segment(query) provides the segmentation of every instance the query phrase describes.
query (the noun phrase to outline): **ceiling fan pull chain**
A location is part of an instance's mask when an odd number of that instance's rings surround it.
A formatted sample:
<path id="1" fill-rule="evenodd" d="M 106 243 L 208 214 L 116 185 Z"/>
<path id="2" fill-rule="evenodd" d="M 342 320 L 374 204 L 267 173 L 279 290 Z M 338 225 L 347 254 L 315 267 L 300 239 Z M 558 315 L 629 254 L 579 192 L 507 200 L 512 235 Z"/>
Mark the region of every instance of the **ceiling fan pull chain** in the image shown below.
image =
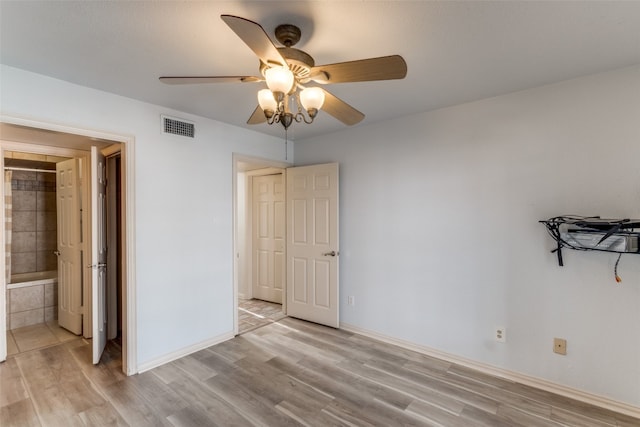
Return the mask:
<path id="1" fill-rule="evenodd" d="M 288 130 L 289 129 L 285 128 L 285 161 L 288 161 Z"/>

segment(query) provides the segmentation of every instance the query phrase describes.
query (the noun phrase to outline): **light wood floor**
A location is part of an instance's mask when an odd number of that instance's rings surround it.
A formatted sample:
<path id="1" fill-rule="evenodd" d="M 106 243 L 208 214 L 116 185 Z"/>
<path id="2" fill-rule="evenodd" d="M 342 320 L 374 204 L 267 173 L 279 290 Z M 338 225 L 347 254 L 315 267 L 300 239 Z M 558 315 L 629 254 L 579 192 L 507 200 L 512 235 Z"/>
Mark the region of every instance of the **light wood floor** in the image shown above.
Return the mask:
<path id="1" fill-rule="evenodd" d="M 89 364 L 90 350 L 86 340 L 74 340 L 55 346 L 14 355 L 0 366 L 0 426 L 91 426 L 114 425 L 147 426 L 282 426 L 299 425 L 322 426 L 389 426 L 412 425 L 477 426 L 640 426 L 640 420 L 621 415 L 525 386 L 486 375 L 452 364 L 354 334 L 286 318 L 139 375 L 126 377 L 121 373 L 120 348 L 109 345 L 99 366 Z"/>

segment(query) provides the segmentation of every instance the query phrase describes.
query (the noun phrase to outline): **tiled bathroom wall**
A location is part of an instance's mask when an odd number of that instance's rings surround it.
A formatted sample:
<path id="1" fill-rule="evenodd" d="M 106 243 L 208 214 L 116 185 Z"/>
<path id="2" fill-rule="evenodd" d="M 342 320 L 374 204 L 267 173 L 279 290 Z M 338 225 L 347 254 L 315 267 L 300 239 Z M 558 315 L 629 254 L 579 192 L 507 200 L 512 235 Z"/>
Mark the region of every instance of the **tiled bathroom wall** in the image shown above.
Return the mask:
<path id="1" fill-rule="evenodd" d="M 10 289 L 7 292 L 7 329 L 14 329 L 35 324 L 46 322 L 57 319 L 57 306 L 58 300 L 57 284 L 54 280 L 52 283 L 46 283 Z"/>
<path id="2" fill-rule="evenodd" d="M 56 173 L 24 171 L 14 171 L 12 177 L 12 243 L 11 270 L 12 274 L 53 270 L 57 270 L 57 258 L 54 253 L 57 248 L 56 178 Z"/>

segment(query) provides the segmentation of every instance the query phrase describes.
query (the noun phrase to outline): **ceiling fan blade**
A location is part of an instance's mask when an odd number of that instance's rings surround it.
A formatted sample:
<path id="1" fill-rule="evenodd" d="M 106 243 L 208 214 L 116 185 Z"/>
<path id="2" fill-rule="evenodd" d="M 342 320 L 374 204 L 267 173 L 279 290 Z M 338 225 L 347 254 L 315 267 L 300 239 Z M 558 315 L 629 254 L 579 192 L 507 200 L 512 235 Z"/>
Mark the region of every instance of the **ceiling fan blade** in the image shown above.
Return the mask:
<path id="1" fill-rule="evenodd" d="M 262 27 L 258 23 L 239 17 L 231 15 L 221 15 L 221 19 L 248 45 L 260 59 L 264 63 L 271 66 L 276 65 L 287 66 L 286 60 L 282 56 Z"/>
<path id="2" fill-rule="evenodd" d="M 250 117 L 247 122 L 247 124 L 258 124 L 266 122 L 267 120 L 263 111 L 261 107 L 258 105 Z"/>
<path id="3" fill-rule="evenodd" d="M 252 76 L 174 76 L 170 77 L 160 77 L 159 80 L 166 84 L 195 84 L 218 83 L 250 82 L 256 82 L 263 81 L 264 79 Z"/>
<path id="4" fill-rule="evenodd" d="M 407 73 L 407 67 L 406 63 L 402 57 L 398 55 L 387 56 L 325 65 L 313 67 L 311 71 L 311 78 L 319 83 L 326 83 L 359 82 L 367 81 L 384 80 L 401 79 L 405 77 Z"/>
<path id="5" fill-rule="evenodd" d="M 358 123 L 364 119 L 365 115 L 348 104 L 333 95 L 327 91 L 323 89 L 325 93 L 325 99 L 321 110 L 327 113 L 347 125 L 353 125 Z"/>

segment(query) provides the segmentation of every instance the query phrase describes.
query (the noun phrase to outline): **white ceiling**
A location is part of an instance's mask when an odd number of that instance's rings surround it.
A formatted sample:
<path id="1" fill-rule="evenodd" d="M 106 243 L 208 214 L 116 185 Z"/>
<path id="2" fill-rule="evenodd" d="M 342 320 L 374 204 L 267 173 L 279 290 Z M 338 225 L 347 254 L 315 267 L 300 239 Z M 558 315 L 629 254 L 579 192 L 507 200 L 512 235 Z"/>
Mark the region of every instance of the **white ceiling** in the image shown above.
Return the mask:
<path id="1" fill-rule="evenodd" d="M 329 85 L 327 89 L 367 115 L 362 124 L 408 115 L 640 63 L 640 1 L 535 1 L 531 2 L 511 1 L 298 1 L 294 2 L 248 1 L 210 2 L 182 1 L 1 1 L 0 6 L 0 62 L 11 66 L 270 134 L 284 137 L 282 126 L 245 125 L 256 105 L 256 93 L 263 83 L 243 83 L 177 86 L 162 85 L 157 78 L 164 75 L 258 75 L 258 60 L 251 51 L 220 18 L 221 13 L 238 15 L 260 23 L 271 37 L 277 24 L 292 23 L 302 28 L 302 38 L 297 47 L 311 54 L 318 65 L 395 54 L 403 55 L 408 65 L 408 76 L 403 80 Z M 321 112 L 313 125 L 293 124 L 288 138 L 297 140 L 346 128 L 342 123 Z"/>

